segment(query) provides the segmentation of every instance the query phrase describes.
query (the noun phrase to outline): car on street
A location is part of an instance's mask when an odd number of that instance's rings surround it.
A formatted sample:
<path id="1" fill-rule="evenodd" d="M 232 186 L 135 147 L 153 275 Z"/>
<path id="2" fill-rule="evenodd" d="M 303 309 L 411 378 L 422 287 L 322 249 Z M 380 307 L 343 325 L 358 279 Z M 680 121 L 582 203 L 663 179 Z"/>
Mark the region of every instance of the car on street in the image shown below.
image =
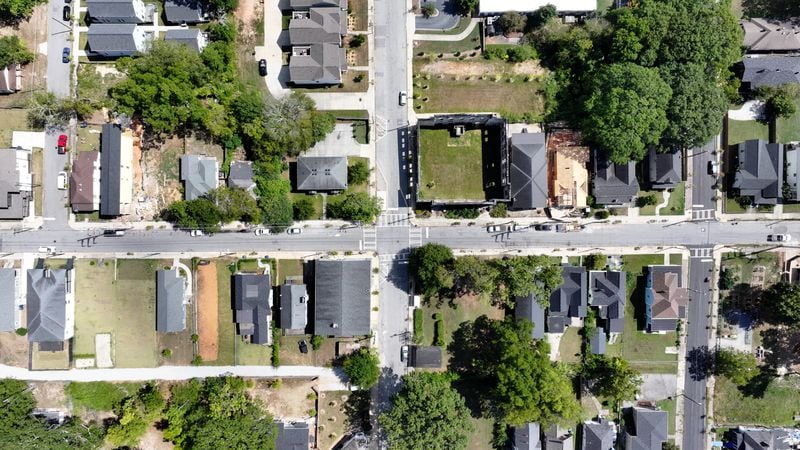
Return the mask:
<path id="1" fill-rule="evenodd" d="M 555 226 L 550 224 L 536 224 L 534 227 L 535 230 L 540 231 L 555 231 Z"/>
<path id="2" fill-rule="evenodd" d="M 528 226 L 521 225 L 517 224 L 512 224 L 510 228 L 511 231 L 513 232 L 520 231 L 524 230 L 528 228 Z"/>
<path id="3" fill-rule="evenodd" d="M 195 237 L 204 236 L 203 230 L 195 229 L 190 231 L 190 236 Z"/>
<path id="4" fill-rule="evenodd" d="M 719 162 L 715 161 L 709 161 L 708 164 L 708 174 L 714 176 L 718 176 L 719 174 Z"/>
<path id="5" fill-rule="evenodd" d="M 790 241 L 792 237 L 788 234 L 771 234 L 767 236 L 767 241 L 770 242 L 783 242 Z"/>
<path id="6" fill-rule="evenodd" d="M 62 51 L 62 63 L 68 63 L 70 59 L 70 50 L 68 47 L 64 47 Z"/>
<path id="7" fill-rule="evenodd" d="M 38 252 L 46 253 L 50 254 L 55 253 L 55 247 L 45 246 L 38 248 Z"/>
<path id="8" fill-rule="evenodd" d="M 67 143 L 68 137 L 64 134 L 60 134 L 58 137 L 57 144 L 56 149 L 57 147 L 58 154 L 65 154 L 66 152 Z"/>
<path id="9" fill-rule="evenodd" d="M 287 234 L 294 235 L 298 235 L 302 233 L 302 229 L 300 228 L 291 228 L 287 229 Z"/>
<path id="10" fill-rule="evenodd" d="M 487 227 L 487 232 L 490 233 L 502 232 L 502 227 L 498 225 L 491 225 Z"/>
<path id="11" fill-rule="evenodd" d="M 106 229 L 105 231 L 104 229 L 103 235 L 106 236 L 120 237 L 125 235 L 125 230 L 110 229 Z"/>
<path id="12" fill-rule="evenodd" d="M 66 6 L 66 4 L 63 8 L 63 19 L 65 22 L 69 22 L 71 19 L 71 10 L 70 6 Z"/>
<path id="13" fill-rule="evenodd" d="M 256 228 L 254 232 L 255 236 L 269 235 L 270 233 L 271 232 L 267 229 L 263 228 Z"/>
<path id="14" fill-rule="evenodd" d="M 264 59 L 260 59 L 258 65 L 259 75 L 263 77 L 267 75 L 267 61 Z"/>
<path id="15" fill-rule="evenodd" d="M 407 103 L 408 96 L 406 91 L 400 91 L 399 96 L 399 104 L 402 106 L 406 105 Z"/>
<path id="16" fill-rule="evenodd" d="M 58 173 L 57 180 L 57 188 L 60 190 L 65 190 L 66 188 L 67 180 L 67 176 L 66 172 L 62 171 Z"/>
<path id="17" fill-rule="evenodd" d="M 409 350 L 409 346 L 407 345 L 403 345 L 401 348 L 401 361 L 408 361 Z"/>

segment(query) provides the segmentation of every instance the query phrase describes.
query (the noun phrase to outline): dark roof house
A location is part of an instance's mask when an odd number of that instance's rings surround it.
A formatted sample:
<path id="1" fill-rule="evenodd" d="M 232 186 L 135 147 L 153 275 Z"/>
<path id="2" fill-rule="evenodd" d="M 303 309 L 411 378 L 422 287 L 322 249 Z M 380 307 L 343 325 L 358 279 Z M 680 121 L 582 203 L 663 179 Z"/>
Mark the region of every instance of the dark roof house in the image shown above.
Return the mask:
<path id="1" fill-rule="evenodd" d="M 510 174 L 512 209 L 535 209 L 547 207 L 549 195 L 548 180 L 548 164 L 544 133 L 516 133 L 511 135 L 511 165 Z"/>
<path id="2" fill-rule="evenodd" d="M 272 344 L 272 339 L 270 326 L 272 302 L 272 291 L 270 278 L 268 274 L 240 274 L 234 275 L 233 285 L 235 321 L 237 325 L 237 334 L 247 339 L 253 344 Z"/>
<path id="3" fill-rule="evenodd" d="M 616 440 L 616 428 L 614 423 L 604 419 L 600 419 L 597 421 L 588 421 L 583 423 L 583 437 L 581 445 L 581 450 L 614 450 L 614 444 Z"/>
<path id="4" fill-rule="evenodd" d="M 543 446 L 543 450 L 571 450 L 575 448 L 574 446 L 573 435 L 571 431 L 562 429 L 559 425 L 552 425 L 544 431 Z"/>
<path id="5" fill-rule="evenodd" d="M 606 351 L 607 336 L 603 328 L 595 328 L 594 332 L 590 338 L 590 350 L 592 354 L 599 355 L 604 355 Z"/>
<path id="6" fill-rule="evenodd" d="M 296 169 L 296 191 L 341 191 L 347 189 L 347 157 L 343 156 L 301 156 L 297 158 Z"/>
<path id="7" fill-rule="evenodd" d="M 763 53 L 796 52 L 800 51 L 800 27 L 790 22 L 783 22 L 775 20 L 759 18 L 752 18 L 748 20 L 741 20 L 740 23 L 744 31 L 744 45 L 749 53 Z"/>
<path id="8" fill-rule="evenodd" d="M 569 324 L 571 318 L 582 318 L 586 317 L 587 309 L 587 275 L 584 267 L 566 265 L 562 267 L 562 274 L 563 284 L 553 291 L 550 298 L 550 304 L 547 316 L 547 332 L 552 333 L 563 333 L 565 329 Z"/>
<path id="9" fill-rule="evenodd" d="M 139 24 L 152 21 L 152 14 L 155 10 L 148 13 L 146 6 L 142 0 L 88 0 L 87 5 L 87 20 L 92 23 L 116 23 Z"/>
<path id="10" fill-rule="evenodd" d="M 186 200 L 193 200 L 203 196 L 212 190 L 218 188 L 218 163 L 215 157 L 196 155 L 181 155 L 180 178 L 185 184 L 184 193 Z"/>
<path id="11" fill-rule="evenodd" d="M 340 47 L 342 38 L 347 32 L 346 10 L 336 7 L 313 7 L 306 11 L 293 11 L 289 26 L 289 41 L 292 46 L 301 45 L 329 43 Z"/>
<path id="12" fill-rule="evenodd" d="M 130 213 L 132 208 L 133 184 L 132 160 L 133 156 L 133 136 L 129 129 L 124 131 L 119 125 L 111 124 L 105 124 L 102 129 L 101 140 L 100 165 L 100 193 L 99 197 L 100 207 L 100 215 L 106 217 L 112 217 Z"/>
<path id="13" fill-rule="evenodd" d="M 648 266 L 647 271 L 647 277 L 645 293 L 645 319 L 647 331 L 652 332 L 672 331 L 676 330 L 678 320 L 686 317 L 688 303 L 689 299 L 688 290 L 682 286 L 681 266 Z"/>
<path id="14" fill-rule="evenodd" d="M 203 12 L 201 3 L 197 0 L 166 0 L 164 4 L 164 10 L 166 17 L 166 21 L 171 24 L 195 24 L 209 21 L 207 17 Z"/>
<path id="15" fill-rule="evenodd" d="M 658 152 L 654 146 L 648 152 L 646 163 L 647 170 L 646 173 L 648 177 L 647 181 L 652 189 L 674 189 L 682 180 L 682 152 L 679 147 L 666 152 Z"/>
<path id="16" fill-rule="evenodd" d="M 251 161 L 233 161 L 230 166 L 227 182 L 229 187 L 236 187 L 250 191 L 252 191 L 255 187 L 255 182 L 253 178 L 254 174 Z"/>
<path id="17" fill-rule="evenodd" d="M 33 193 L 31 169 L 31 152 L 23 149 L 0 149 L 0 220 L 19 220 L 29 216 L 30 212 L 30 203 L 33 199 Z"/>
<path id="18" fill-rule="evenodd" d="M 626 164 L 614 164 L 607 156 L 605 152 L 594 149 L 593 154 L 594 167 L 593 174 L 593 193 L 597 204 L 611 206 L 620 206 L 629 204 L 633 202 L 639 190 L 639 186 L 635 171 L 635 162 L 631 161 Z"/>
<path id="19" fill-rule="evenodd" d="M 540 427 L 538 423 L 530 422 L 520 426 L 513 427 L 512 446 L 512 450 L 542 450 Z"/>
<path id="20" fill-rule="evenodd" d="M 166 270 L 163 269 L 156 272 L 156 331 L 167 333 L 182 332 L 186 327 L 186 316 L 185 305 L 186 281 L 184 277 L 180 276 L 178 268 Z"/>
<path id="21" fill-rule="evenodd" d="M 183 28 L 179 29 L 168 29 L 163 40 L 183 44 L 199 53 L 203 51 L 207 44 L 206 36 L 199 28 Z"/>
<path id="22" fill-rule="evenodd" d="M 725 436 L 727 444 L 724 448 L 736 450 L 789 450 L 796 449 L 798 444 L 800 444 L 800 436 L 797 429 L 748 427 L 740 426 L 729 431 Z"/>
<path id="23" fill-rule="evenodd" d="M 599 317 L 604 320 L 604 328 L 609 334 L 614 333 L 621 333 L 624 328 L 624 313 L 626 298 L 626 272 L 622 271 L 589 271 L 589 305 L 599 308 Z"/>
<path id="24" fill-rule="evenodd" d="M 99 151 L 83 151 L 78 153 L 73 162 L 72 169 L 70 173 L 69 188 L 70 202 L 73 211 L 79 213 L 95 211 L 99 208 L 100 186 L 100 168 Z"/>
<path id="25" fill-rule="evenodd" d="M 87 35 L 88 43 L 88 54 L 106 57 L 111 57 L 132 56 L 138 53 L 143 53 L 146 49 L 146 38 L 143 29 L 133 24 L 120 24 L 94 23 L 89 26 Z"/>
<path id="26" fill-rule="evenodd" d="M 663 444 L 667 439 L 667 423 L 668 419 L 667 412 L 643 407 L 630 407 L 625 412 L 629 420 L 626 420 L 626 428 L 624 432 L 625 450 L 661 450 Z"/>
<path id="27" fill-rule="evenodd" d="M 280 287 L 280 324 L 282 329 L 291 330 L 305 330 L 308 320 L 308 296 L 307 289 L 305 284 L 292 284 L 287 282 Z"/>
<path id="28" fill-rule="evenodd" d="M 538 302 L 533 294 L 531 294 L 525 297 L 517 297 L 515 303 L 515 316 L 517 320 L 525 319 L 531 322 L 533 326 L 531 337 L 534 339 L 541 339 L 545 337 L 545 310 Z"/>
<path id="29" fill-rule="evenodd" d="M 361 336 L 370 334 L 371 264 L 370 260 L 316 260 L 314 266 L 314 334 L 325 336 L 348 337 Z"/>
<path id="30" fill-rule="evenodd" d="M 746 57 L 743 59 L 744 71 L 742 77 L 742 84 L 744 88 L 755 89 L 764 86 L 781 86 L 787 84 L 800 83 L 800 56 L 764 56 L 762 57 Z"/>
<path id="31" fill-rule="evenodd" d="M 416 368 L 430 368 L 439 369 L 442 365 L 442 348 L 438 346 L 413 346 L 409 356 L 409 365 Z"/>
<path id="32" fill-rule="evenodd" d="M 783 144 L 770 143 L 760 140 L 749 140 L 738 144 L 738 165 L 732 187 L 743 197 L 752 197 L 755 204 L 777 204 L 782 197 L 784 165 L 784 157 Z"/>
<path id="33" fill-rule="evenodd" d="M 73 279 L 74 275 L 73 260 L 69 259 L 65 269 L 49 269 L 45 268 L 27 269 L 27 325 L 29 342 L 48 343 L 62 343 L 74 336 L 74 302 Z"/>
<path id="34" fill-rule="evenodd" d="M 17 328 L 15 325 L 15 318 L 17 314 L 16 300 L 17 292 L 17 269 L 11 268 L 0 268 L 0 332 L 9 331 L 13 331 Z"/>
<path id="35" fill-rule="evenodd" d="M 275 441 L 275 450 L 309 450 L 309 438 L 310 436 L 308 423 L 302 422 L 294 422 L 288 423 L 280 422 L 276 422 L 277 434 Z"/>
<path id="36" fill-rule="evenodd" d="M 345 49 L 334 44 L 328 43 L 314 43 L 303 45 L 297 45 L 292 47 L 289 63 L 289 76 L 292 83 L 296 85 L 325 85 L 338 84 L 342 82 L 342 75 L 347 69 L 347 63 Z"/>
<path id="37" fill-rule="evenodd" d="M 348 9 L 348 5 L 347 0 L 290 0 L 289 5 L 289 9 L 296 11 L 302 11 L 314 7 L 337 7 L 345 11 Z"/>

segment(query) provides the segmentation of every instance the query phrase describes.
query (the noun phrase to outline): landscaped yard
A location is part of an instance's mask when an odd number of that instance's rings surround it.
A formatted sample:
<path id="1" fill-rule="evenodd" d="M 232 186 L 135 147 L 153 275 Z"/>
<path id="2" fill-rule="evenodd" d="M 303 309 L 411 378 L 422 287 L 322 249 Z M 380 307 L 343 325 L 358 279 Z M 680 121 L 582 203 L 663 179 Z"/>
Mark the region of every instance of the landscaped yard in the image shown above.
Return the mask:
<path id="1" fill-rule="evenodd" d="M 482 165 L 482 154 L 481 131 L 477 130 L 466 131 L 461 137 L 455 138 L 450 137 L 449 130 L 435 129 L 437 130 L 422 129 L 420 133 L 420 199 L 472 199 L 481 200 L 486 197 L 483 188 Z"/>
<path id="2" fill-rule="evenodd" d="M 714 419 L 717 424 L 730 425 L 743 424 L 769 426 L 793 426 L 797 424 L 793 417 L 800 411 L 800 379 L 796 376 L 787 376 L 785 379 L 773 379 L 763 392 L 750 396 L 744 395 L 740 389 L 725 377 L 717 377 L 715 385 L 715 415 Z"/>
<path id="3" fill-rule="evenodd" d="M 728 119 L 728 147 L 732 146 L 750 139 L 760 139 L 769 140 L 769 134 L 768 125 L 757 121 L 741 121 Z"/>
<path id="4" fill-rule="evenodd" d="M 460 41 L 415 41 L 415 45 L 413 51 L 415 55 L 419 55 L 423 53 L 426 55 L 435 56 L 439 54 L 454 54 L 458 52 L 465 54 L 473 52 L 480 54 L 480 36 L 479 27 L 476 26 L 470 34 L 464 39 Z"/>
<path id="5" fill-rule="evenodd" d="M 561 338 L 559 347 L 560 361 L 569 363 L 572 362 L 579 362 L 581 359 L 581 344 L 582 338 L 580 334 L 579 335 L 580 329 L 577 327 L 568 327 Z"/>
<path id="6" fill-rule="evenodd" d="M 675 399 L 670 400 L 666 399 L 656 402 L 659 409 L 667 411 L 668 415 L 668 434 L 672 435 L 675 431 L 676 421 L 676 403 Z"/>
<path id="7" fill-rule="evenodd" d="M 13 130 L 14 131 L 22 131 L 29 130 L 27 122 L 27 109 L 2 109 L 1 116 L 2 114 L 2 121 L 0 121 L 0 148 L 11 148 Z"/>
<path id="8" fill-rule="evenodd" d="M 452 341 L 452 334 L 459 326 L 462 322 L 471 321 L 482 315 L 486 315 L 490 318 L 497 319 L 503 319 L 504 315 L 503 310 L 491 305 L 487 299 L 483 299 L 471 296 L 467 297 L 466 296 L 454 300 L 455 307 L 450 307 L 446 298 L 441 305 L 437 308 L 435 299 L 423 303 L 422 307 L 424 320 L 423 328 L 424 330 L 424 339 L 420 345 L 433 345 L 435 337 L 435 326 L 434 313 L 441 313 L 444 324 L 444 334 L 443 338 L 445 347 Z"/>
<path id="9" fill-rule="evenodd" d="M 99 333 L 110 333 L 112 337 L 112 356 L 115 367 L 153 367 L 158 364 L 157 343 L 155 327 L 155 271 L 163 265 L 159 260 L 103 259 L 91 260 L 85 259 L 76 261 L 76 292 L 75 331 L 73 355 L 95 355 L 95 335 Z"/>
<path id="10" fill-rule="evenodd" d="M 759 266 L 764 267 L 763 275 L 765 288 L 780 280 L 780 274 L 778 270 L 778 257 L 777 253 L 769 252 L 763 252 L 753 255 L 753 259 L 742 256 L 738 256 L 728 253 L 723 256 L 721 263 L 722 267 L 733 271 L 734 276 L 737 277 L 737 283 L 749 283 L 753 282 L 753 271 L 754 267 Z"/>
<path id="11" fill-rule="evenodd" d="M 666 206 L 662 208 L 659 213 L 661 215 L 681 215 L 684 213 L 685 193 L 685 186 L 684 182 L 680 182 L 677 187 L 670 192 L 670 196 Z M 663 202 L 663 191 L 640 191 L 638 195 L 640 197 L 652 194 L 656 196 L 656 205 L 648 205 L 640 208 L 639 213 L 641 215 L 655 215 L 656 206 Z"/>

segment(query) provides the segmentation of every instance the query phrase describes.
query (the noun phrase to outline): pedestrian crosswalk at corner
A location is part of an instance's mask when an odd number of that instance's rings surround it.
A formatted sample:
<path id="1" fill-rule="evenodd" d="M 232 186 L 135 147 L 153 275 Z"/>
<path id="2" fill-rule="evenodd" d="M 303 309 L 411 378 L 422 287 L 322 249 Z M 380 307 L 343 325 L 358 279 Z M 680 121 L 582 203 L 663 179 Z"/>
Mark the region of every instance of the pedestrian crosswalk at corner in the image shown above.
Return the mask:
<path id="1" fill-rule="evenodd" d="M 409 247 L 418 247 L 422 246 L 423 229 L 418 227 L 410 227 L 409 230 Z"/>
<path id="2" fill-rule="evenodd" d="M 377 230 L 374 228 L 363 228 L 363 250 L 372 251 L 377 250 Z"/>
<path id="3" fill-rule="evenodd" d="M 692 220 L 713 220 L 715 217 L 715 211 L 712 209 L 702 209 L 696 210 L 691 210 L 692 216 Z"/>
<path id="4" fill-rule="evenodd" d="M 709 247 L 704 248 L 690 248 L 690 256 L 693 258 L 711 258 L 713 255 L 713 248 Z"/>
<path id="5" fill-rule="evenodd" d="M 377 224 L 378 227 L 404 227 L 410 225 L 408 214 L 404 214 L 384 213 L 379 216 Z"/>

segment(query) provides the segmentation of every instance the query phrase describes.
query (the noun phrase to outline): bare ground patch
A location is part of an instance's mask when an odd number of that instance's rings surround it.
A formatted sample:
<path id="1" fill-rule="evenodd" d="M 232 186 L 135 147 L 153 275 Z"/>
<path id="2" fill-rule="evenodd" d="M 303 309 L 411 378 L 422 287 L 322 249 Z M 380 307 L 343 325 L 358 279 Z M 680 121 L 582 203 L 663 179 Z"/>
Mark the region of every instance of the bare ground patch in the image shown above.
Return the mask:
<path id="1" fill-rule="evenodd" d="M 287 379 L 282 380 L 280 387 L 276 389 L 271 387 L 272 381 L 260 379 L 255 381 L 254 387 L 250 391 L 253 396 L 263 401 L 266 407 L 275 417 L 291 419 L 301 419 L 309 417 L 308 411 L 315 408 L 315 402 L 314 397 L 309 398 L 309 394 L 315 393 L 312 389 L 316 385 L 316 381 Z"/>
<path id="2" fill-rule="evenodd" d="M 545 72 L 537 60 L 531 60 L 520 63 L 510 64 L 504 63 L 461 61 L 437 60 L 423 65 L 420 70 L 425 73 L 448 75 L 471 76 L 483 76 L 487 75 L 494 76 L 499 73 L 508 73 L 516 75 L 543 75 Z"/>
<path id="3" fill-rule="evenodd" d="M 67 410 L 68 402 L 65 392 L 66 382 L 51 381 L 49 382 L 29 382 L 38 408 Z"/>
<path id="4" fill-rule="evenodd" d="M 216 265 L 212 264 L 199 265 L 197 271 L 197 283 L 198 289 L 196 299 L 197 305 L 199 345 L 199 353 L 204 361 L 216 361 L 218 357 L 218 294 L 217 271 Z"/>
<path id="5" fill-rule="evenodd" d="M 12 332 L 8 333 L 0 333 L 0 364 L 22 367 L 28 367 L 28 341 L 26 336 L 20 336 L 15 333 Z"/>
<path id="6" fill-rule="evenodd" d="M 141 439 L 140 439 L 138 448 L 152 450 L 170 450 L 174 448 L 174 444 L 170 442 L 165 441 L 161 430 L 158 430 L 152 423 L 151 425 Z"/>

